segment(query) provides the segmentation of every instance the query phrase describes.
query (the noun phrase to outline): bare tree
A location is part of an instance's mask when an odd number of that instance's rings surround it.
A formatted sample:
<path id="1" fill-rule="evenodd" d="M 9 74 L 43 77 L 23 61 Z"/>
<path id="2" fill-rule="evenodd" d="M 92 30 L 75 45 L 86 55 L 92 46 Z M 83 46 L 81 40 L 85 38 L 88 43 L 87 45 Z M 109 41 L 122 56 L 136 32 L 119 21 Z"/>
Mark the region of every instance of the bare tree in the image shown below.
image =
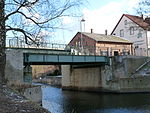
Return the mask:
<path id="1" fill-rule="evenodd" d="M 141 15 L 142 14 L 146 15 L 150 15 L 150 1 L 148 0 L 140 0 L 137 8 L 135 9 L 137 9 L 137 13 Z"/>
<path id="2" fill-rule="evenodd" d="M 62 17 L 67 16 L 75 16 L 74 13 L 70 13 L 73 12 L 77 12 L 78 7 L 79 5 L 80 7 L 83 2 L 83 0 L 0 0 L 0 83 L 4 83 L 5 73 L 5 61 L 6 63 L 5 56 L 5 49 L 6 35 L 10 35 L 19 36 L 23 35 L 24 38 L 26 43 L 29 44 L 36 43 L 35 41 L 42 29 L 47 30 L 55 29 L 60 28 L 60 21 Z M 72 8 L 74 8 L 74 11 L 72 11 Z"/>

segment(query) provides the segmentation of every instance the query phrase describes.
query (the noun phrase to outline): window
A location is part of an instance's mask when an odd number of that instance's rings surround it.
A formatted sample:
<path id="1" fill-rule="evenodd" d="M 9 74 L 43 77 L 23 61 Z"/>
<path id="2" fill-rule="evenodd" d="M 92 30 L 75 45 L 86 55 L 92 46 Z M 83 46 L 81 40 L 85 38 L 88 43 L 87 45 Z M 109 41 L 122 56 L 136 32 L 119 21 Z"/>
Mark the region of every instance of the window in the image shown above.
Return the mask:
<path id="1" fill-rule="evenodd" d="M 124 25 L 127 25 L 127 20 L 125 20 L 124 23 Z"/>
<path id="2" fill-rule="evenodd" d="M 106 51 L 100 51 L 100 54 L 103 56 L 107 56 L 108 54 L 108 52 Z"/>
<path id="3" fill-rule="evenodd" d="M 124 30 L 122 28 L 120 31 L 120 37 L 123 37 L 124 35 Z"/>
<path id="4" fill-rule="evenodd" d="M 114 56 L 118 56 L 119 54 L 119 52 L 118 51 L 114 51 Z"/>
<path id="5" fill-rule="evenodd" d="M 134 27 L 130 27 L 130 35 L 133 35 L 134 33 Z"/>
<path id="6" fill-rule="evenodd" d="M 142 30 L 139 30 L 139 32 L 137 38 L 142 38 Z"/>
<path id="7" fill-rule="evenodd" d="M 78 42 L 76 40 L 75 44 L 76 48 L 78 46 Z"/>

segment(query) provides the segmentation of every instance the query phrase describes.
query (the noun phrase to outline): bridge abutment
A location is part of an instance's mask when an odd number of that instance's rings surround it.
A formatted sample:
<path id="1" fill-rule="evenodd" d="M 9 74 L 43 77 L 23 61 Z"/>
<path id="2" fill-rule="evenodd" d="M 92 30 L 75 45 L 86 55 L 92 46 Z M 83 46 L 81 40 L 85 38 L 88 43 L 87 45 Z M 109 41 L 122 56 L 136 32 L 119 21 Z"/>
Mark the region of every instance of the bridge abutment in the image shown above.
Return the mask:
<path id="1" fill-rule="evenodd" d="M 19 84 L 23 83 L 23 67 L 24 69 L 23 62 L 23 52 L 19 50 L 7 50 L 6 53 L 6 63 L 5 74 L 5 78 L 7 82 L 7 84 Z"/>
<path id="2" fill-rule="evenodd" d="M 94 67 L 82 67 L 72 66 L 66 65 L 62 66 L 62 88 L 65 89 L 74 90 L 87 91 L 106 92 L 149 92 L 150 90 L 150 85 L 147 84 L 150 82 L 150 76 L 144 76 L 140 75 L 136 77 L 133 78 L 132 75 L 136 70 L 139 67 L 149 59 L 145 57 L 125 56 L 117 56 L 119 57 L 115 57 L 111 58 L 111 65 L 106 65 Z"/>

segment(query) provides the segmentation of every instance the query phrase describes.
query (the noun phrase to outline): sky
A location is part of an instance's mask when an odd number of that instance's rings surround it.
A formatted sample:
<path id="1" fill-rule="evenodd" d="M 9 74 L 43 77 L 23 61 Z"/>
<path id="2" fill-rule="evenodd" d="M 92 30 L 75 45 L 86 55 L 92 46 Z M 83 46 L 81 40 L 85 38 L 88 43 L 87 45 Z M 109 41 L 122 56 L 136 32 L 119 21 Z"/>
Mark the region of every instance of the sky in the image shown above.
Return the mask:
<path id="1" fill-rule="evenodd" d="M 110 34 L 117 23 L 122 15 L 123 14 L 129 14 L 138 15 L 135 13 L 135 9 L 139 0 L 88 0 L 88 2 L 85 7 L 84 5 L 81 9 L 81 12 L 83 16 L 78 18 L 67 17 L 63 18 L 63 22 L 61 23 L 67 28 L 64 30 L 60 30 L 60 31 L 53 34 L 53 38 L 50 39 L 51 42 L 66 43 L 68 43 L 78 31 L 81 31 L 81 28 L 80 23 L 82 18 L 84 18 L 85 22 L 85 27 L 84 29 L 82 25 L 82 31 L 86 32 L 90 32 L 90 28 L 91 30 L 92 28 L 94 33 L 104 34 L 106 29 L 108 30 L 108 34 Z"/>
<path id="2" fill-rule="evenodd" d="M 49 36 L 44 40 L 49 43 L 53 43 L 68 44 L 75 35 L 76 33 L 81 31 L 84 32 L 90 32 L 92 28 L 94 33 L 105 34 L 105 30 L 109 31 L 108 32 L 109 35 L 123 14 L 131 14 L 136 15 L 135 10 L 139 1 L 140 0 L 84 0 L 87 1 L 84 5 L 83 4 L 77 14 L 79 14 L 82 16 L 74 17 L 62 17 L 61 20 L 62 20 L 61 25 L 60 27 L 64 29 L 59 29 L 52 31 L 46 30 L 42 30 L 41 35 L 42 36 Z M 81 30 L 81 20 L 83 19 L 85 20 L 84 25 Z M 70 10 L 67 12 L 72 13 L 74 12 L 78 10 Z M 11 33 L 7 36 L 11 35 L 9 36 L 13 35 Z M 27 21 L 28 25 L 29 24 L 31 23 Z M 36 17 L 40 17 L 38 14 Z M 26 22 L 25 20 L 22 22 Z M 17 17 L 16 17 L 17 19 L 19 18 Z M 73 12 L 68 12 L 71 11 Z"/>

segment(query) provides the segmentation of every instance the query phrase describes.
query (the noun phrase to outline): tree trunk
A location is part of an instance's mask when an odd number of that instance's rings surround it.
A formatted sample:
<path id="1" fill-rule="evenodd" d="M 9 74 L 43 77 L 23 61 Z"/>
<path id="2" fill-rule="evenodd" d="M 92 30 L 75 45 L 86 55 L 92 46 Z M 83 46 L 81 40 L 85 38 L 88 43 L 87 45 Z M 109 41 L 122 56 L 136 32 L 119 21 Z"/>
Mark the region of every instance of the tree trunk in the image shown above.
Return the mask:
<path id="1" fill-rule="evenodd" d="M 5 81 L 5 66 L 6 62 L 5 47 L 6 36 L 5 23 L 5 16 L 4 12 L 5 0 L 0 0 L 0 84 L 4 83 Z"/>

